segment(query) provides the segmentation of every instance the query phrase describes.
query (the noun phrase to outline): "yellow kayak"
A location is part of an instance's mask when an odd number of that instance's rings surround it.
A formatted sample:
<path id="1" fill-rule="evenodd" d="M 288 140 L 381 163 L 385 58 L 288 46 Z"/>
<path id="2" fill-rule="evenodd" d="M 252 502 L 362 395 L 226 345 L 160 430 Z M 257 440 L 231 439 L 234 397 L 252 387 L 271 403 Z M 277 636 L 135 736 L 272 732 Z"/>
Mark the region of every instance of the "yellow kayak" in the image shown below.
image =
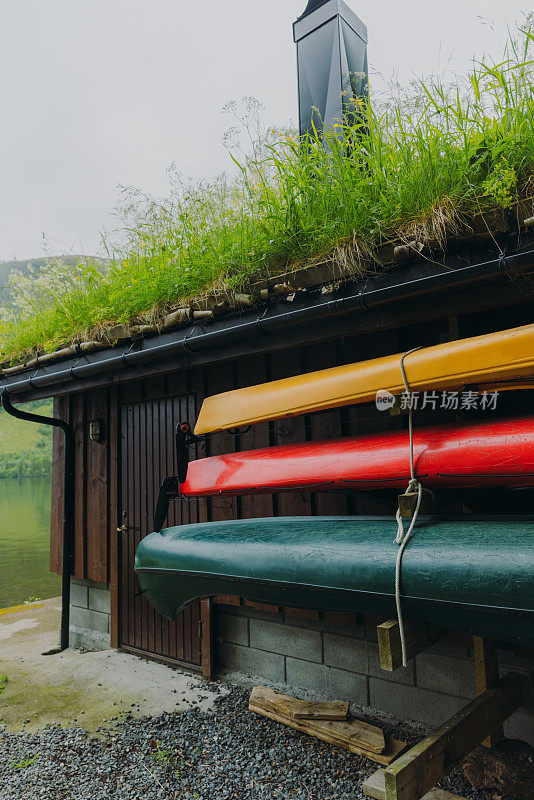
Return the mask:
<path id="1" fill-rule="evenodd" d="M 386 390 L 397 396 L 404 391 L 400 366 L 401 352 L 394 355 L 327 369 L 215 395 L 204 400 L 195 428 L 195 435 L 238 427 L 257 422 L 282 418 L 348 405 L 374 401 L 377 390 Z M 516 388 L 534 378 L 534 323 L 522 327 L 446 343 L 421 349 L 405 357 L 404 366 L 411 391 L 446 389 L 475 385 L 486 388 L 499 384 L 499 389 Z"/>

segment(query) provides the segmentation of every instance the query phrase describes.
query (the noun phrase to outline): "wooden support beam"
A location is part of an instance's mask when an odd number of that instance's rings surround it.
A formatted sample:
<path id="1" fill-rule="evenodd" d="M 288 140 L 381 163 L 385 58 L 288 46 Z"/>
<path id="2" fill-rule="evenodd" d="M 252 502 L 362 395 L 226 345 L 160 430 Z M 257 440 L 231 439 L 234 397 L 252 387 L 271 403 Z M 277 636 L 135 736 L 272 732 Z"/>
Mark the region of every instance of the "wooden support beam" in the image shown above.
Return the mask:
<path id="1" fill-rule="evenodd" d="M 383 670 L 394 671 L 402 666 L 402 651 L 399 624 L 397 620 L 389 620 L 377 626 L 380 665 Z M 448 631 L 441 629 L 431 628 L 427 625 L 411 620 L 405 620 L 404 624 L 407 658 L 410 659 L 447 635 Z"/>
<path id="2" fill-rule="evenodd" d="M 496 642 L 482 637 L 473 636 L 474 661 L 477 695 L 480 695 L 488 689 L 495 685 L 499 678 L 498 652 Z M 482 743 L 484 746 L 492 748 L 504 737 L 503 725 L 499 725 Z"/>
<path id="3" fill-rule="evenodd" d="M 427 737 L 385 769 L 386 800 L 419 800 L 431 789 L 461 760 L 516 710 L 521 703 L 521 683 L 519 674 L 509 673 L 454 716 L 434 733 Z"/>
<path id="4" fill-rule="evenodd" d="M 367 778 L 362 787 L 363 794 L 376 800 L 386 800 L 385 779 L 385 769 L 381 768 Z M 466 800 L 459 796 L 444 790 L 433 788 L 421 800 Z"/>
<path id="5" fill-rule="evenodd" d="M 209 680 L 213 679 L 214 671 L 214 652 L 215 640 L 213 626 L 212 599 L 205 599 L 200 601 L 201 623 L 201 661 L 202 675 Z"/>

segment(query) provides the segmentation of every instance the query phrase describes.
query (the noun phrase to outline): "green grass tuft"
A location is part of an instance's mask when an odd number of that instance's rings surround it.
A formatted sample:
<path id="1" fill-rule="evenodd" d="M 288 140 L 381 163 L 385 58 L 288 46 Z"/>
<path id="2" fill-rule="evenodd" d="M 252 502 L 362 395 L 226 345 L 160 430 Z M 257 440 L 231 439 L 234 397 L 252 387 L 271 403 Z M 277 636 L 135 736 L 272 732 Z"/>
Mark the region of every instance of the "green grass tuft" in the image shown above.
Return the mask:
<path id="1" fill-rule="evenodd" d="M 340 123 L 326 138 L 326 148 L 318 135 L 302 142 L 295 135 L 272 132 L 253 142 L 252 156 L 229 147 L 230 156 L 239 169 L 236 180 L 223 175 L 212 182 L 192 187 L 172 175 L 170 197 L 161 201 L 133 191 L 125 195 L 122 207 L 122 241 L 111 264 L 82 261 L 75 267 L 49 263 L 33 276 L 15 276 L 11 283 L 15 309 L 5 309 L 0 327 L 0 353 L 11 358 L 39 349 L 52 349 L 76 338 L 97 336 L 100 328 L 111 323 L 155 319 L 158 313 L 217 284 L 234 289 L 246 288 L 249 280 L 328 257 L 359 271 L 361 255 L 370 256 L 387 237 L 415 235 L 441 242 L 459 226 L 462 218 L 495 207 L 510 208 L 519 197 L 534 193 L 534 112 L 532 31 L 528 24 L 508 44 L 501 63 L 477 63 L 464 83 L 448 88 L 438 81 L 420 84 L 417 91 L 383 107 L 355 103 L 351 122 Z M 244 125 L 250 131 L 255 109 L 250 101 Z"/>
<path id="2" fill-rule="evenodd" d="M 12 760 L 10 764 L 11 767 L 16 770 L 26 769 L 25 768 L 34 764 L 38 757 L 37 755 L 33 756 L 34 757 L 27 756 L 20 760 Z"/>

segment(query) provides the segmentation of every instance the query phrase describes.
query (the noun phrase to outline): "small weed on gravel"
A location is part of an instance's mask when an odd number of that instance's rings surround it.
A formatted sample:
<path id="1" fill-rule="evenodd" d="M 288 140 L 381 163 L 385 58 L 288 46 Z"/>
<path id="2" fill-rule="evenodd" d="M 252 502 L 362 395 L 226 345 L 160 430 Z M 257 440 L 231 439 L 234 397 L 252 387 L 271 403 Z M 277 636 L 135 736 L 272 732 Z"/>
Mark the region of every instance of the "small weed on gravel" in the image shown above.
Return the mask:
<path id="1" fill-rule="evenodd" d="M 37 760 L 37 756 L 29 757 L 31 756 L 27 756 L 19 761 L 13 760 L 10 765 L 13 769 L 18 770 L 23 769 L 33 764 Z"/>
<path id="2" fill-rule="evenodd" d="M 154 760 L 162 764 L 167 765 L 171 763 L 174 753 L 172 749 L 166 749 L 162 747 L 160 742 L 153 742 L 154 750 L 154 755 L 153 753 Z"/>

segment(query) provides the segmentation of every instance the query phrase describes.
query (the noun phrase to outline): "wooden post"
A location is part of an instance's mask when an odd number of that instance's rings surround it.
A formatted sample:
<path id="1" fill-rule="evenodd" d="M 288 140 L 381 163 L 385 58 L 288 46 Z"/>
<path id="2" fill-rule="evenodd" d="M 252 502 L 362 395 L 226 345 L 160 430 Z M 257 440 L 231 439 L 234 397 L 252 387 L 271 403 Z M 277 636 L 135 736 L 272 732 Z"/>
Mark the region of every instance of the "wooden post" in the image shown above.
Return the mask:
<path id="1" fill-rule="evenodd" d="M 521 682 L 519 674 L 509 673 L 493 686 L 470 703 L 435 732 L 416 745 L 387 768 L 385 774 L 386 800 L 419 800 L 431 789 L 460 761 L 516 710 L 521 703 Z"/>
<path id="2" fill-rule="evenodd" d="M 499 678 L 499 671 L 497 646 L 495 641 L 476 636 L 473 636 L 474 660 L 477 695 L 481 694 L 496 684 Z M 487 747 L 494 747 L 504 736 L 504 732 L 501 724 L 481 743 Z"/>
<path id="3" fill-rule="evenodd" d="M 205 599 L 200 601 L 201 607 L 201 663 L 202 675 L 209 680 L 213 679 L 214 669 L 214 643 L 213 626 L 212 603 L 212 599 Z"/>
<path id="4" fill-rule="evenodd" d="M 402 666 L 402 651 L 399 625 L 397 620 L 389 620 L 377 626 L 380 665 L 383 670 L 394 671 Z M 404 624 L 407 658 L 410 659 L 447 635 L 448 631 L 432 628 L 422 623 L 411 620 L 405 620 Z"/>

